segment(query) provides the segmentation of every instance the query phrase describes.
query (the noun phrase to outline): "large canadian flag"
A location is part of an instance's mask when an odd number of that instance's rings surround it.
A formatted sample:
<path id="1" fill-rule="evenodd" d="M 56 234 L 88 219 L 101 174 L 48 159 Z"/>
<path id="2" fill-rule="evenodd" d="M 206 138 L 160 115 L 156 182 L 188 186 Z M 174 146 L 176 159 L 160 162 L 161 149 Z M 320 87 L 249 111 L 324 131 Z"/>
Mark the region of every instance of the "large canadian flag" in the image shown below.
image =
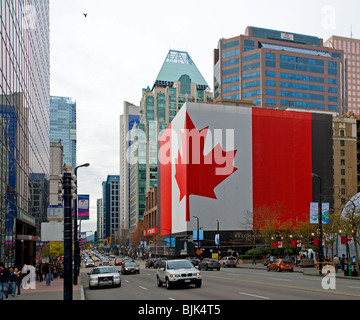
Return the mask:
<path id="1" fill-rule="evenodd" d="M 332 157 L 331 115 L 315 115 L 311 113 L 214 104 L 186 103 L 161 136 L 159 156 L 160 162 L 160 224 L 161 234 L 184 232 L 196 229 L 197 219 L 204 230 L 216 230 L 218 219 L 222 230 L 250 230 L 261 227 L 261 208 L 276 208 L 281 211 L 280 221 L 290 221 L 293 225 L 299 221 L 305 221 L 309 216 L 308 212 L 309 204 L 313 199 L 313 181 L 310 173 L 316 171 L 327 177 L 332 174 L 331 170 L 319 163 L 326 156 Z M 318 129 L 314 130 L 315 122 L 326 128 L 326 132 L 317 133 Z"/>

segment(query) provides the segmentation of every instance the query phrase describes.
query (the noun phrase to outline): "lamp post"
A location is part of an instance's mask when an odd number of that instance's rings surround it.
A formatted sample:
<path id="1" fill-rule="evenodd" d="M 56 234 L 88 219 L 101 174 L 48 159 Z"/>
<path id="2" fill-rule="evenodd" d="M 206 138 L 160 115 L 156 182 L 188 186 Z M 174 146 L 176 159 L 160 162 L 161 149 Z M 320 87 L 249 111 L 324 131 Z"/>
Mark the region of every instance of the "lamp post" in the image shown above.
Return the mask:
<path id="1" fill-rule="evenodd" d="M 323 262 L 322 243 L 323 236 L 322 219 L 322 181 L 320 176 L 314 173 L 310 173 L 313 178 L 318 178 L 319 180 L 319 206 L 318 217 L 319 237 L 319 241 L 318 245 L 319 251 L 319 263 Z"/>
<path id="2" fill-rule="evenodd" d="M 199 235 L 199 217 L 196 216 L 192 216 L 197 219 L 197 245 L 198 243 L 197 247 L 198 251 L 200 249 L 200 245 L 198 244 L 200 244 Z"/>
<path id="3" fill-rule="evenodd" d="M 218 241 L 217 247 L 218 251 L 218 255 L 219 254 L 220 248 L 220 237 L 219 230 L 220 224 L 219 220 L 215 220 L 217 221 L 217 227 Z"/>
<path id="4" fill-rule="evenodd" d="M 75 184 L 76 188 L 75 191 L 76 197 L 74 205 L 74 242 L 75 240 L 74 247 L 74 285 L 78 285 L 78 280 L 80 261 L 80 249 L 77 228 L 78 230 L 78 208 L 77 187 L 77 180 L 76 178 Z M 78 168 L 83 167 L 87 167 L 91 164 L 85 163 L 75 168 L 75 175 L 77 178 L 77 172 Z"/>

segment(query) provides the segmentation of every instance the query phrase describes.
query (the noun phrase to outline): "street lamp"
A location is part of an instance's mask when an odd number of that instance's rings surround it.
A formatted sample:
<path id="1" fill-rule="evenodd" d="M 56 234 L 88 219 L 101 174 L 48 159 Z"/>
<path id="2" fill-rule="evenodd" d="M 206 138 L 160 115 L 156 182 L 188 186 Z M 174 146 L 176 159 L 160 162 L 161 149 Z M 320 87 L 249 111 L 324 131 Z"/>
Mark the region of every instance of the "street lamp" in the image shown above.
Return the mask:
<path id="1" fill-rule="evenodd" d="M 319 180 L 319 206 L 318 217 L 319 237 L 319 241 L 318 245 L 319 251 L 319 263 L 323 262 L 322 243 L 323 236 L 322 219 L 322 181 L 320 176 L 314 173 L 310 173 L 313 178 L 318 178 Z"/>
<path id="2" fill-rule="evenodd" d="M 74 247 L 74 285 L 78 285 L 78 280 L 80 261 L 80 249 L 77 228 L 78 230 L 78 208 L 77 187 L 77 179 L 75 181 L 76 190 L 75 188 L 76 197 L 74 205 L 74 242 L 75 240 Z M 76 167 L 74 173 L 75 171 L 75 176 L 77 177 L 77 172 L 78 168 L 83 167 L 89 167 L 90 163 L 86 163 Z"/>

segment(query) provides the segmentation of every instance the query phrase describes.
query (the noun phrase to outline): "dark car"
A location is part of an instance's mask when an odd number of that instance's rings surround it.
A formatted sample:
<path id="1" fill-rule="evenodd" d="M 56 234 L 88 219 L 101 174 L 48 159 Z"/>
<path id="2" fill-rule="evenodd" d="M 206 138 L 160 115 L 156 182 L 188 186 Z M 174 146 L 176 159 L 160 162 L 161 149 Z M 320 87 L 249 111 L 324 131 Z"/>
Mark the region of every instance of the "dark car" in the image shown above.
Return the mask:
<path id="1" fill-rule="evenodd" d="M 155 263 L 157 260 L 157 258 L 151 258 L 147 260 L 145 264 L 145 267 L 148 268 L 154 267 L 155 269 Z"/>
<path id="2" fill-rule="evenodd" d="M 131 261 L 125 261 L 123 265 L 122 264 L 121 273 L 124 274 L 138 274 L 140 273 L 140 269 L 138 265 L 135 262 Z"/>
<path id="3" fill-rule="evenodd" d="M 201 261 L 197 258 L 193 257 L 189 257 L 185 259 L 188 260 L 195 266 L 198 266 L 200 262 Z"/>
<path id="4" fill-rule="evenodd" d="M 220 262 L 216 259 L 209 258 L 205 258 L 198 264 L 199 270 L 207 270 L 211 269 L 211 270 L 215 269 L 219 271 L 221 267 Z"/>
<path id="5" fill-rule="evenodd" d="M 160 261 L 166 261 L 169 259 L 165 258 L 160 258 L 156 260 L 154 264 L 154 268 L 158 269 L 156 268 L 158 268 L 160 263 L 162 262 Z"/>

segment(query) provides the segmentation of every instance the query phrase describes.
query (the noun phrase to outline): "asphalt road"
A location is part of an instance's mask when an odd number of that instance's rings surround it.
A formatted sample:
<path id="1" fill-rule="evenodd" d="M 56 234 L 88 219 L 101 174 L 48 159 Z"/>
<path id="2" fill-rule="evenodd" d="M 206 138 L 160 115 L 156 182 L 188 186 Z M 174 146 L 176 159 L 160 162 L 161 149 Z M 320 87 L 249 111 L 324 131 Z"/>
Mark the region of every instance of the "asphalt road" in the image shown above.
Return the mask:
<path id="1" fill-rule="evenodd" d="M 183 300 L 191 301 L 196 300 L 360 300 L 360 281 L 356 280 L 336 278 L 333 284 L 336 288 L 324 289 L 322 283 L 324 278 L 316 276 L 308 276 L 301 273 L 279 272 L 262 270 L 240 268 L 222 269 L 218 271 L 202 271 L 203 283 L 201 289 L 190 286 L 168 290 L 164 287 L 157 287 L 156 280 L 156 269 L 147 269 L 141 264 L 141 274 L 121 275 L 122 283 L 121 288 L 97 288 L 89 291 L 87 274 L 91 269 L 83 268 L 81 272 L 83 286 L 86 300 Z"/>

